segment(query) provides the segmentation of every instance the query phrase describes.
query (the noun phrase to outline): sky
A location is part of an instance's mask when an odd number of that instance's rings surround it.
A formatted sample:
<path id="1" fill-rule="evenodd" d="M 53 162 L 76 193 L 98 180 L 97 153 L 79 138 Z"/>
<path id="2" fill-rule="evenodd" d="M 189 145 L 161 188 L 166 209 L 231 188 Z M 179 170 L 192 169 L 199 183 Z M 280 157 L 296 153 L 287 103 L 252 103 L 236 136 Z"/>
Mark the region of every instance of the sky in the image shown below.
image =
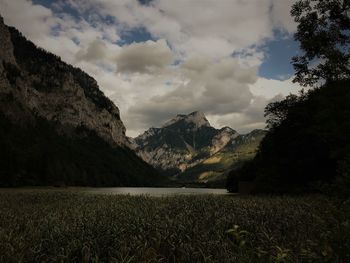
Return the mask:
<path id="1" fill-rule="evenodd" d="M 297 93 L 301 88 L 298 84 L 292 83 L 293 69 L 290 63 L 292 57 L 300 52 L 298 43 L 292 39 L 297 27 L 289 13 L 294 0 L 87 0 L 0 0 L 0 13 L 4 18 L 6 24 L 16 27 L 29 39 L 39 46 L 59 56 L 66 62 L 81 68 L 97 80 L 100 88 L 120 109 L 122 119 L 127 129 L 127 135 L 134 137 L 151 127 L 159 127 L 167 120 L 179 114 L 186 114 L 197 110 L 204 112 L 212 126 L 218 128 L 229 126 L 241 133 L 265 127 L 264 108 L 269 102 L 279 100 L 291 93 Z"/>

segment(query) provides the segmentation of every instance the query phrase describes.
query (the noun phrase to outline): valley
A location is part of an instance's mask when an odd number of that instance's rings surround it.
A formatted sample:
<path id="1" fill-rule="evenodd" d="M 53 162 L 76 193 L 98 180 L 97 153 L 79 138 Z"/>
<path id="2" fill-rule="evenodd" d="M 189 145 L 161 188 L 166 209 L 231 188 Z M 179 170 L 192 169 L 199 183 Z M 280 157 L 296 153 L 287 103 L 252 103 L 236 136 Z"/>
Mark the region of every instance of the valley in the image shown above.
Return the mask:
<path id="1" fill-rule="evenodd" d="M 212 263 L 350 263 L 350 0 L 247 1 L 235 0 L 226 1 L 112 0 L 49 1 L 44 0 L 0 0 L 0 263 L 16 262 L 147 263 L 205 262 Z"/>
<path id="2" fill-rule="evenodd" d="M 243 135 L 228 127 L 217 129 L 211 126 L 204 113 L 197 111 L 186 115 L 180 114 L 165 123 L 159 128 L 151 128 L 135 138 L 128 138 L 125 134 L 125 127 L 120 117 L 119 108 L 100 91 L 97 81 L 81 70 L 65 63 L 58 57 L 36 46 L 14 28 L 6 26 L 1 18 L 0 23 L 2 50 L 0 54 L 1 62 L 0 118 L 1 124 L 0 133 L 2 137 L 1 159 L 3 170 L 0 179 L 0 186 L 47 185 L 129 186 L 189 185 L 203 187 L 224 187 L 228 172 L 238 167 L 244 162 L 253 158 L 266 131 L 256 130 Z"/>

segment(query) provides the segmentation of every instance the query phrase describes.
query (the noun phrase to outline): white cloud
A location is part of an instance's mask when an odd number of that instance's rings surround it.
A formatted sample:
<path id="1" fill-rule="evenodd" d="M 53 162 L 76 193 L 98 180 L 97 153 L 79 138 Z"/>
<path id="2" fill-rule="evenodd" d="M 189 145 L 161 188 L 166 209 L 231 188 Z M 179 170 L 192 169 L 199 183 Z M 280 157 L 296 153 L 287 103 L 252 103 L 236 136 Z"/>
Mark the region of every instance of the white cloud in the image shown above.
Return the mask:
<path id="1" fill-rule="evenodd" d="M 241 68 L 235 59 L 225 59 L 216 63 L 203 63 L 210 61 L 206 58 L 201 58 L 197 57 L 185 62 L 179 71 L 172 73 L 177 76 L 178 81 L 175 85 L 168 87 L 169 91 L 164 93 L 164 88 L 158 88 L 158 92 L 163 91 L 160 95 L 145 95 L 143 100 L 139 97 L 136 104 L 131 105 L 125 115 L 126 125 L 130 130 L 128 134 L 135 136 L 144 130 L 152 126 L 159 127 L 165 121 L 179 113 L 188 113 L 196 110 L 200 110 L 204 112 L 213 126 L 220 128 L 224 126 L 229 126 L 243 133 L 249 132 L 250 130 L 260 128 L 265 128 L 264 108 L 269 103 L 273 101 L 280 100 L 287 95 L 291 93 L 296 94 L 302 88 L 298 85 L 293 83 L 291 79 L 283 80 L 285 81 L 260 78 L 256 76 L 256 68 Z M 145 89 L 152 90 L 152 85 L 144 83 Z M 157 94 L 157 92 L 151 92 L 151 94 Z"/>
<path id="2" fill-rule="evenodd" d="M 236 59 L 232 58 L 223 59 L 219 61 L 205 64 L 200 63 L 204 61 L 209 61 L 209 59 L 197 57 L 184 63 L 180 69 L 174 70 L 173 74 L 177 76 L 178 80 L 176 85 L 167 88 L 170 90 L 160 95 L 155 95 L 151 96 L 130 107 L 127 113 L 128 119 L 135 119 L 140 127 L 147 128 L 148 125 L 159 126 L 167 119 L 178 113 L 184 113 L 199 110 L 203 111 L 207 114 L 226 114 L 234 112 L 241 112 L 249 106 L 253 97 L 248 85 L 256 82 L 256 68 L 245 69 L 240 67 Z"/>
<path id="3" fill-rule="evenodd" d="M 20 0 L 2 0 L 0 4 L 1 8 L 1 13 L 5 20 L 5 23 L 14 26 L 30 39 L 36 39 L 46 37 L 50 32 L 51 26 L 53 26 L 56 22 L 51 10 L 40 5 L 33 5 L 30 1 Z"/>
<path id="4" fill-rule="evenodd" d="M 294 1 L 288 0 L 274 0 L 272 5 L 271 8 L 271 16 L 272 22 L 274 27 L 277 27 L 291 33 L 295 31 L 297 27 L 296 24 L 290 14 L 291 6 L 292 5 Z"/>
<path id="5" fill-rule="evenodd" d="M 236 49 L 250 46 L 259 42 L 266 37 L 271 36 L 272 30 L 269 19 L 269 0 L 248 1 L 232 0 L 226 0 L 216 1 L 204 0 L 199 2 L 195 1 L 179 0 L 175 1 L 167 0 L 156 1 L 155 7 L 162 11 L 164 19 L 171 19 L 177 21 L 179 25 L 179 30 L 189 38 L 184 43 L 182 38 L 175 41 L 174 46 L 178 45 L 185 51 L 192 52 L 196 51 L 196 45 L 200 47 L 199 52 L 204 53 L 208 56 L 213 52 L 221 51 L 223 55 L 228 55 Z M 156 35 L 162 32 L 154 32 Z"/>
<path id="6" fill-rule="evenodd" d="M 94 41 L 90 43 L 90 44 L 87 48 L 79 50 L 80 51 L 76 53 L 76 57 L 78 61 L 84 60 L 87 61 L 99 61 L 104 59 L 107 55 L 106 51 L 107 47 L 105 43 L 99 40 L 94 40 Z"/>
<path id="7" fill-rule="evenodd" d="M 203 55 L 211 57 L 223 57 L 228 56 L 237 50 L 248 48 L 253 45 L 261 44 L 267 39 L 273 37 L 273 29 L 279 27 L 291 33 L 295 29 L 295 25 L 288 12 L 293 1 L 287 0 L 253 0 L 249 1 L 235 0 L 222 0 L 218 1 L 206 0 L 199 1 L 177 0 L 153 0 L 149 6 L 142 5 L 136 0 L 77 0 L 71 5 L 81 12 L 91 9 L 98 10 L 102 16 L 110 15 L 116 19 L 122 31 L 138 27 L 144 27 L 156 38 L 166 39 L 177 54 L 186 57 L 190 55 Z"/>
<path id="8" fill-rule="evenodd" d="M 222 0 L 218 1 L 206 0 L 199 1 L 177 0 L 155 0 L 149 5 L 140 5 L 137 0 L 60 0 L 53 3 L 54 11 L 26 0 L 0 0 L 0 7 L 6 23 L 15 26 L 36 44 L 60 56 L 65 61 L 81 68 L 96 78 L 101 88 L 119 107 L 129 135 L 136 136 L 139 132 L 152 126 L 158 126 L 165 120 L 179 113 L 186 113 L 196 110 L 204 111 L 211 123 L 217 127 L 228 125 L 242 132 L 264 127 L 263 109 L 268 102 L 289 94 L 291 92 L 295 93 L 301 88 L 289 80 L 269 80 L 257 76 L 257 69 L 265 58 L 265 53 L 258 47 L 265 41 L 274 37 L 273 30 L 279 28 L 289 33 L 295 31 L 295 24 L 289 15 L 289 11 L 292 1 L 286 0 Z M 123 34 L 138 28 L 145 28 L 156 40 L 129 44 L 122 46 L 118 42 Z M 66 13 L 63 7 L 67 4 L 82 16 L 78 18 Z M 108 16 L 113 19 L 107 23 L 104 19 Z"/>
<path id="9" fill-rule="evenodd" d="M 119 53 L 116 58 L 117 64 L 117 71 L 125 73 L 150 73 L 158 71 L 168 66 L 172 63 L 173 59 L 173 54 L 167 44 L 165 40 L 159 40 L 155 42 L 150 40 L 142 43 L 133 43 L 127 46 L 122 47 Z"/>
<path id="10" fill-rule="evenodd" d="M 301 86 L 297 84 L 292 82 L 293 77 L 292 77 L 285 80 L 279 80 L 262 78 L 258 78 L 257 82 L 250 86 L 250 88 L 253 94 L 257 96 L 263 96 L 270 99 L 274 97 L 279 94 L 283 96 L 287 96 L 291 93 L 293 94 L 297 94 L 302 87 Z"/>

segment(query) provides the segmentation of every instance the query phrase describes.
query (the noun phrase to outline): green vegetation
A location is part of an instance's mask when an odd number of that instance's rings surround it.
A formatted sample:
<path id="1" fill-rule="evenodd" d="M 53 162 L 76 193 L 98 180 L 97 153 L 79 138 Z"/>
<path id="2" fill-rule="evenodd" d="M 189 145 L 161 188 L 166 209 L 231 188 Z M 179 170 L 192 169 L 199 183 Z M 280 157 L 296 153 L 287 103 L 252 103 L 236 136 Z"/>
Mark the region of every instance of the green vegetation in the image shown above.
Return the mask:
<path id="1" fill-rule="evenodd" d="M 227 175 L 230 170 L 234 170 L 240 168 L 242 164 L 254 158 L 255 156 L 261 141 L 267 132 L 260 130 L 255 130 L 250 133 L 245 135 L 240 135 L 231 143 L 225 147 L 225 148 L 196 165 L 186 170 L 178 175 L 178 180 L 181 182 L 188 182 L 192 181 L 204 183 L 208 185 L 214 184 L 214 186 L 225 187 Z"/>
<path id="2" fill-rule="evenodd" d="M 350 36 L 349 32 L 350 26 L 350 18 L 349 14 L 350 8 L 350 0 L 297 0 L 292 8 L 291 13 L 298 25 L 298 29 L 295 35 L 295 39 L 300 42 L 300 46 L 303 51 L 302 55 L 293 57 L 292 62 L 296 72 L 294 81 L 305 86 L 312 86 L 316 84 L 321 80 L 328 82 L 332 82 L 342 80 L 346 80 L 350 78 L 350 66 L 349 62 L 350 56 Z"/>
<path id="3" fill-rule="evenodd" d="M 130 149 L 116 146 L 111 146 L 91 131 L 83 127 L 74 128 L 61 126 L 57 127 L 55 123 L 38 118 L 32 124 L 22 125 L 15 125 L 0 114 L 0 186 L 45 185 L 69 185 L 92 186 L 152 186 L 165 183 L 164 177 L 158 175 L 157 171 L 138 158 Z M 60 134 L 58 130 L 69 129 L 75 136 L 68 136 L 69 132 Z"/>
<path id="4" fill-rule="evenodd" d="M 247 197 L 225 196 L 179 196 L 157 197 L 89 194 L 70 191 L 46 191 L 18 190 L 13 192 L 3 189 L 0 193 L 0 262 L 166 262 L 350 262 L 350 207 L 349 202 L 333 201 L 321 196 L 291 197 Z"/>

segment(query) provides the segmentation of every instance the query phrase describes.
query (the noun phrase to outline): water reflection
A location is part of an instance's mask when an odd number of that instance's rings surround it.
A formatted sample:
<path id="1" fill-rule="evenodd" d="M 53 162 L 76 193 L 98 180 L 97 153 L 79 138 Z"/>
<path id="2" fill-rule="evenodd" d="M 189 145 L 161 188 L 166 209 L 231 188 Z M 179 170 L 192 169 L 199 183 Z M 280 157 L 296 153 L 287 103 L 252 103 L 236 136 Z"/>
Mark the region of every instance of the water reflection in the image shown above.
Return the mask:
<path id="1" fill-rule="evenodd" d="M 175 195 L 195 195 L 206 194 L 225 195 L 229 194 L 226 189 L 220 189 L 198 188 L 163 188 L 141 187 L 115 187 L 111 188 L 97 188 L 89 189 L 88 192 L 93 193 L 119 194 L 140 195 L 160 196 Z"/>

